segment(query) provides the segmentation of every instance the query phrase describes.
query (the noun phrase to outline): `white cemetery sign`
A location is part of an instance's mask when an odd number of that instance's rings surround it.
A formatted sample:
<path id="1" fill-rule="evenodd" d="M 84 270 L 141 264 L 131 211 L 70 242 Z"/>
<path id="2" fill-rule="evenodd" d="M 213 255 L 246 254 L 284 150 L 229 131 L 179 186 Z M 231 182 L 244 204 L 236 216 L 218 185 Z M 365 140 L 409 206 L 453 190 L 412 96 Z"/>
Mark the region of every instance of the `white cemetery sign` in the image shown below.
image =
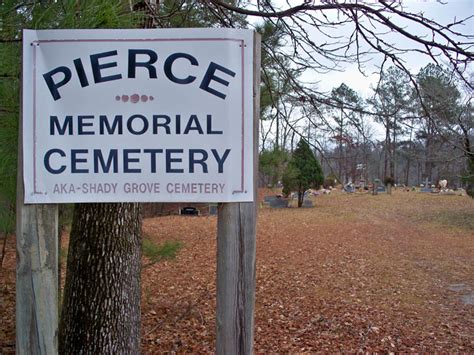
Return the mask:
<path id="1" fill-rule="evenodd" d="M 230 29 L 162 29 L 158 30 L 25 30 L 23 40 L 23 158 L 25 203 L 116 202 L 233 202 L 253 201 L 254 138 L 253 133 L 253 31 Z"/>
<path id="2" fill-rule="evenodd" d="M 18 353 L 57 353 L 58 308 L 57 304 L 58 212 L 57 203 L 78 202 L 226 202 L 218 209 L 217 244 L 216 353 L 252 353 L 254 320 L 256 213 L 255 194 L 260 86 L 260 37 L 252 31 L 229 29 L 158 29 L 152 30 L 23 30 L 23 101 L 20 127 L 17 202 L 17 264 L 16 321 Z"/>

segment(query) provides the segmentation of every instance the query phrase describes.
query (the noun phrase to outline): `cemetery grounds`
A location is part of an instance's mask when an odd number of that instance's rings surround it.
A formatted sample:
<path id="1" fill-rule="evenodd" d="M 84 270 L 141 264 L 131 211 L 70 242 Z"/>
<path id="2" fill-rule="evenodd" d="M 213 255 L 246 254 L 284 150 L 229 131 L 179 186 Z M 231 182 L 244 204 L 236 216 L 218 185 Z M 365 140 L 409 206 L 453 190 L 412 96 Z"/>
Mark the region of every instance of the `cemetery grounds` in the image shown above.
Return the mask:
<path id="1" fill-rule="evenodd" d="M 276 192 L 262 189 L 259 193 L 259 214 L 258 218 L 255 323 L 255 353 L 289 352 L 293 353 L 346 351 L 423 352 L 474 352 L 474 200 L 467 197 L 414 192 L 394 191 L 392 195 L 360 193 L 347 194 L 337 191 L 331 194 L 312 197 L 314 208 L 273 209 L 262 203 L 263 197 Z M 168 216 L 144 219 L 143 240 L 154 245 L 173 243 L 181 246 L 173 258 L 154 261 L 144 256 L 142 275 L 142 353 L 149 354 L 168 352 L 189 353 L 211 353 L 215 351 L 215 328 L 216 216 Z M 7 252 L 0 275 L 0 354 L 15 353 L 15 239 L 9 238 L 6 247 Z M 65 262 L 66 245 L 63 244 L 61 261 Z"/>

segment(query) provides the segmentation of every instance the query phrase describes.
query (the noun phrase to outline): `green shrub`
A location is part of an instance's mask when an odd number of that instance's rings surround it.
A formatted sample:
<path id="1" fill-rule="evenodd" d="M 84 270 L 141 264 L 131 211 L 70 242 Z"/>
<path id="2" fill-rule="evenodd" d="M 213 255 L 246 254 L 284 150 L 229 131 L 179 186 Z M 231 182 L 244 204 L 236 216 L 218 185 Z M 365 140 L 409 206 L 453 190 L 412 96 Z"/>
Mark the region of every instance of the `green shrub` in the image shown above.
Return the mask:
<path id="1" fill-rule="evenodd" d="M 159 245 L 152 241 L 151 239 L 145 238 L 143 241 L 143 255 L 149 258 L 152 263 L 158 262 L 162 260 L 171 260 L 175 258 L 178 252 L 183 246 L 182 242 L 176 241 L 167 241 L 163 244 Z"/>

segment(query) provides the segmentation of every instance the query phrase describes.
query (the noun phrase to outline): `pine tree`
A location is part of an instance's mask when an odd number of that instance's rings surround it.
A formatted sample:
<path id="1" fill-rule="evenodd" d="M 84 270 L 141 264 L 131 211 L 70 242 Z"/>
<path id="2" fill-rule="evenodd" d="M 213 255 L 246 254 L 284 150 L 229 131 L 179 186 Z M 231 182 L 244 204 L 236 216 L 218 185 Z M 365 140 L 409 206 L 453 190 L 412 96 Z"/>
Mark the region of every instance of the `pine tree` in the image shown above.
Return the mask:
<path id="1" fill-rule="evenodd" d="M 140 350 L 140 283 L 141 261 L 141 221 L 139 203 L 94 203 L 92 204 L 76 204 L 70 237 L 65 290 L 59 330 L 59 354 L 138 354 Z"/>
<path id="2" fill-rule="evenodd" d="M 421 128 L 418 133 L 419 138 L 423 139 L 425 143 L 425 167 L 424 176 L 430 181 L 434 182 L 436 177 L 434 171 L 437 152 L 441 146 L 445 143 L 447 137 L 444 133 L 450 131 L 449 126 L 455 124 L 456 117 L 460 117 L 461 110 L 459 105 L 460 93 L 448 72 L 443 68 L 436 65 L 430 64 L 421 69 L 417 77 L 420 95 L 419 107 Z"/>
<path id="3" fill-rule="evenodd" d="M 61 353 L 84 353 L 91 346 L 91 353 L 138 353 L 140 330 L 140 286 L 141 234 L 139 206 L 135 204 L 80 204 L 75 207 L 74 221 L 70 241 L 67 278 L 60 331 Z M 47 29 L 70 28 L 113 28 L 134 27 L 134 21 L 138 16 L 130 11 L 128 2 L 118 1 L 93 0 L 85 2 L 42 2 L 27 3 L 16 1 L 3 1 L 0 5 L 0 26 L 1 30 L 0 57 L 0 212 L 1 226 L 5 233 L 12 231 L 14 224 L 17 156 L 16 152 L 20 106 L 21 32 L 23 28 Z"/>
<path id="4" fill-rule="evenodd" d="M 381 79 L 376 89 L 374 89 L 375 93 L 374 98 L 371 103 L 378 114 L 375 118 L 377 122 L 382 123 L 385 129 L 384 154 L 384 168 L 383 172 L 384 178 L 391 178 L 398 182 L 396 174 L 396 161 L 397 141 L 398 137 L 403 135 L 403 124 L 411 112 L 411 88 L 408 76 L 399 68 L 393 66 L 382 72 Z"/>
<path id="5" fill-rule="evenodd" d="M 283 177 L 284 192 L 288 193 L 295 190 L 298 194 L 298 207 L 302 207 L 305 191 L 311 187 L 318 188 L 320 187 L 324 180 L 323 172 L 320 164 L 312 152 L 307 142 L 303 139 L 301 139 L 298 144 L 293 154 Z"/>
<path id="6" fill-rule="evenodd" d="M 360 129 L 360 121 L 356 111 L 362 109 L 362 100 L 354 90 L 343 83 L 338 87 L 331 90 L 331 97 L 332 103 L 328 108 L 331 118 L 336 122 L 333 138 L 337 143 L 337 168 L 338 180 L 343 183 L 346 183 L 349 177 L 355 173 L 355 163 L 350 161 L 346 150 L 351 147 L 353 140 L 353 136 L 354 130 Z"/>
<path id="7" fill-rule="evenodd" d="M 140 353 L 140 276 L 142 251 L 140 205 L 136 203 L 75 204 L 69 244 L 66 279 L 59 329 L 59 353 L 69 354 L 84 353 Z M 131 13 L 131 9 L 122 2 L 97 1 L 94 6 L 87 2 L 76 2 L 74 16 L 70 19 L 78 27 L 100 28 L 135 27 L 134 20 L 144 23 L 143 19 Z M 67 12 L 66 17 L 70 16 L 72 12 Z"/>

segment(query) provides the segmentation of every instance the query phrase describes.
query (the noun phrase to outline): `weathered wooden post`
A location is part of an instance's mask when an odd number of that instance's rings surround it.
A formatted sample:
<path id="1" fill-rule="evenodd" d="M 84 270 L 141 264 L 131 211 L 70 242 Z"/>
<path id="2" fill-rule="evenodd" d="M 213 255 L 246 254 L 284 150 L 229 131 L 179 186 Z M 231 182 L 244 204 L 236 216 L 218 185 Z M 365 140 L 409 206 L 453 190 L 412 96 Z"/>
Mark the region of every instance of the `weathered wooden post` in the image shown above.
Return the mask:
<path id="1" fill-rule="evenodd" d="M 24 205 L 22 130 L 22 117 L 20 117 L 18 160 L 16 241 L 17 245 L 16 288 L 16 354 L 56 354 L 58 342 L 57 336 L 58 326 L 58 212 L 57 205 Z"/>
<path id="2" fill-rule="evenodd" d="M 258 132 L 260 88 L 260 35 L 254 34 L 254 74 L 253 93 L 254 103 L 253 107 L 254 113 L 254 140 L 253 144 L 254 164 L 253 178 L 254 190 L 254 202 L 225 203 L 220 205 L 218 213 L 217 254 L 217 300 L 216 331 L 217 335 L 216 346 L 217 354 L 251 354 L 253 350 L 254 320 L 255 290 L 257 197 L 258 151 Z"/>

